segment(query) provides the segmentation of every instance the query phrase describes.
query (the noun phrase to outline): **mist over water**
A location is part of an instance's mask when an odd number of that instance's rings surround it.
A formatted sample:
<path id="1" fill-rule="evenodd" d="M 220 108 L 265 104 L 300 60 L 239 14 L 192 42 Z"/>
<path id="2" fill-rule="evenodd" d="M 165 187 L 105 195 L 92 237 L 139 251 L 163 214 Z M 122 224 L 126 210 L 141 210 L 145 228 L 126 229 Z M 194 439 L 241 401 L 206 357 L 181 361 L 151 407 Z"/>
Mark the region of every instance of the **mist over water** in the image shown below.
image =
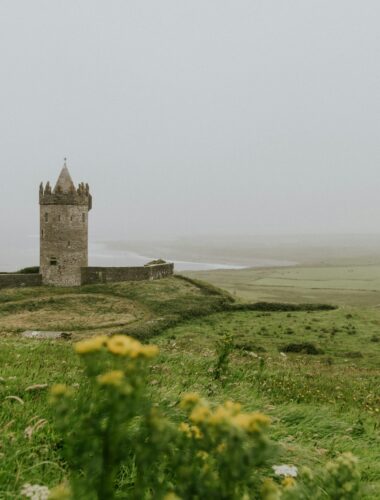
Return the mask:
<path id="1" fill-rule="evenodd" d="M 236 264 L 233 260 L 230 262 L 218 262 L 216 256 L 214 262 L 209 254 L 205 255 L 205 262 L 201 262 L 192 260 L 181 260 L 177 258 L 172 258 L 173 254 L 178 256 L 178 250 L 171 249 L 162 252 L 160 248 L 152 244 L 150 248 L 147 245 L 147 252 L 142 254 L 128 249 L 128 242 L 108 243 L 100 243 L 97 242 L 89 244 L 89 266 L 142 266 L 153 259 L 161 258 L 174 263 L 176 271 L 187 270 L 239 269 L 248 267 L 236 257 Z M 25 238 L 20 238 L 13 241 L 7 246 L 0 247 L 0 272 L 11 272 L 26 267 L 39 265 L 39 247 L 38 236 L 30 236 Z M 292 262 L 282 261 L 274 259 L 268 259 L 252 258 L 249 267 L 262 267 L 273 266 L 292 265 Z M 120 244 L 126 248 L 120 248 Z"/>
<path id="2" fill-rule="evenodd" d="M 174 263 L 177 271 L 190 270 L 237 269 L 255 267 L 274 267 L 300 265 L 324 265 L 354 262 L 362 264 L 380 264 L 380 235 L 255 235 L 236 237 L 214 236 L 156 240 L 132 241 L 94 241 L 90 239 L 89 246 L 89 266 L 141 266 L 154 259 L 160 258 Z M 39 265 L 39 244 L 38 235 L 28 235 L 8 240 L 6 245 L 0 245 L 0 271 L 10 272 L 25 267 Z"/>
<path id="3" fill-rule="evenodd" d="M 145 264 L 149 261 L 158 258 L 162 258 L 167 261 L 174 262 L 176 271 L 191 270 L 241 269 L 248 266 L 237 256 L 232 257 L 229 261 L 219 262 L 217 254 L 213 259 L 209 253 L 204 255 L 204 261 L 198 261 L 195 257 L 191 260 L 185 260 L 178 258 L 181 253 L 173 243 L 163 251 L 159 245 L 152 243 L 150 250 L 148 246 L 145 255 L 132 251 L 128 250 L 128 243 L 118 242 L 116 245 L 112 243 L 96 243 L 90 246 L 90 265 L 96 265 L 105 266 L 109 265 L 116 266 L 140 266 Z M 293 262 L 284 261 L 273 259 L 265 259 L 252 257 L 248 267 L 265 267 L 294 265 Z M 202 253 L 196 256 L 202 258 Z M 126 246 L 125 250 L 119 247 Z"/>

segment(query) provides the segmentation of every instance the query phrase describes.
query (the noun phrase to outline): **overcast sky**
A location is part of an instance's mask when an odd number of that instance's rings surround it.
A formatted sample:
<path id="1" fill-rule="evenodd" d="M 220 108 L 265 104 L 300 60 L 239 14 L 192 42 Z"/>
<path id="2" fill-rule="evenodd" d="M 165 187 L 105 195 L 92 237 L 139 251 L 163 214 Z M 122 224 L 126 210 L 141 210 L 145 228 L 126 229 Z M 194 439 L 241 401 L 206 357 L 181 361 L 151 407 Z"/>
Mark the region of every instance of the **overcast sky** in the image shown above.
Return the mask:
<path id="1" fill-rule="evenodd" d="M 89 182 L 95 202 L 90 221 L 92 238 L 97 240 L 204 234 L 359 232 L 380 232 L 380 0 L 0 0 L 0 231 L 2 244 L 20 234 L 38 235 L 38 187 L 40 180 L 56 181 L 65 155 L 74 181 Z"/>

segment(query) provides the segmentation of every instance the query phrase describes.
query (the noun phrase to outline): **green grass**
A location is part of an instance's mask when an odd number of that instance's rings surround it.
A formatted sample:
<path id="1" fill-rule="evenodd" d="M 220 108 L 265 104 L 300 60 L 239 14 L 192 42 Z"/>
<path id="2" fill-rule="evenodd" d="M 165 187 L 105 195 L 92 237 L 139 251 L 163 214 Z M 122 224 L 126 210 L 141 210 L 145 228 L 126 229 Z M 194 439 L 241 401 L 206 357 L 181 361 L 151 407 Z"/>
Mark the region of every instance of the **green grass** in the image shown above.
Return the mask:
<path id="1" fill-rule="evenodd" d="M 178 395 L 184 391 L 197 391 L 214 401 L 221 402 L 226 399 L 238 400 L 251 410 L 260 408 L 273 417 L 273 433 L 282 446 L 282 460 L 286 463 L 314 466 L 324 463 L 341 452 L 351 450 L 360 458 L 364 487 L 363 498 L 377 498 L 380 494 L 380 462 L 378 417 L 380 405 L 380 372 L 379 368 L 380 346 L 370 341 L 370 333 L 378 330 L 374 322 L 367 327 L 368 312 L 359 313 L 337 310 L 326 312 L 267 313 L 249 312 L 219 313 L 185 323 L 167 330 L 156 339 L 162 353 L 160 360 L 153 368 L 154 394 L 169 412 L 178 400 Z M 227 333 L 233 334 L 235 348 L 231 357 L 230 370 L 226 380 L 218 384 L 213 378 L 216 342 Z M 281 347 L 288 342 L 302 342 L 306 339 L 315 343 L 325 351 L 325 355 L 315 356 L 296 354 L 281 355 Z M 360 352 L 363 357 L 346 357 L 347 352 Z"/>
<path id="2" fill-rule="evenodd" d="M 215 403 L 230 399 L 241 402 L 249 410 L 260 409 L 272 417 L 272 437 L 280 443 L 280 463 L 315 466 L 323 464 L 341 452 L 350 450 L 360 458 L 364 499 L 380 498 L 380 450 L 379 429 L 380 387 L 380 342 L 375 342 L 380 333 L 380 310 L 369 301 L 359 306 L 351 306 L 351 296 L 342 303 L 338 299 L 329 301 L 342 304 L 337 310 L 279 312 L 235 310 L 230 296 L 206 284 L 179 278 L 169 278 L 160 281 L 91 286 L 69 289 L 48 288 L 0 290 L 0 402 L 0 459 L 0 498 L 9 499 L 17 498 L 21 485 L 27 482 L 53 486 L 65 478 L 65 465 L 61 457 L 61 443 L 55 431 L 45 389 L 27 390 L 33 384 L 83 384 L 82 368 L 68 341 L 39 341 L 20 338 L 19 330 L 40 328 L 70 330 L 76 339 L 100 333 L 127 332 L 148 339 L 155 335 L 154 342 L 159 345 L 161 353 L 151 368 L 149 389 L 156 403 L 175 418 L 180 394 L 189 391 L 197 391 Z M 234 345 L 226 377 L 219 381 L 213 378 L 217 341 L 227 333 L 232 334 Z M 324 353 L 316 355 L 281 353 L 288 344 L 310 342 Z M 290 300 L 284 287 L 276 294 L 271 287 L 271 300 Z M 294 296 L 306 301 L 308 288 L 294 287 Z M 318 302 L 328 302 L 332 296 L 329 291 L 320 294 Z M 267 300 L 258 288 L 253 295 L 258 300 Z M 33 425 L 42 419 L 46 420 L 39 429 L 32 432 Z"/>

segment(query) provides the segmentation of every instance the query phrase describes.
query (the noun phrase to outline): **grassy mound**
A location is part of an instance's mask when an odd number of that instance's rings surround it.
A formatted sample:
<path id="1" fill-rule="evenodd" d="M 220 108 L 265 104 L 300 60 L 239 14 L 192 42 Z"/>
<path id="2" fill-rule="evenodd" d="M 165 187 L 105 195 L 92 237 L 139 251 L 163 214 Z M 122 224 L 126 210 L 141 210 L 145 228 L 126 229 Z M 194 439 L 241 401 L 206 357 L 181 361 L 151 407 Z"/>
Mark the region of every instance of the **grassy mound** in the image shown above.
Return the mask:
<path id="1" fill-rule="evenodd" d="M 105 333 L 127 333 L 143 339 L 147 339 L 169 327 L 189 319 L 224 310 L 234 301 L 229 294 L 206 284 L 200 284 L 178 276 L 150 282 L 131 282 L 85 286 L 78 288 L 60 288 L 46 287 L 0 290 L 0 334 L 14 334 L 24 330 L 48 330 L 63 329 L 77 336 L 88 336 L 100 329 Z"/>

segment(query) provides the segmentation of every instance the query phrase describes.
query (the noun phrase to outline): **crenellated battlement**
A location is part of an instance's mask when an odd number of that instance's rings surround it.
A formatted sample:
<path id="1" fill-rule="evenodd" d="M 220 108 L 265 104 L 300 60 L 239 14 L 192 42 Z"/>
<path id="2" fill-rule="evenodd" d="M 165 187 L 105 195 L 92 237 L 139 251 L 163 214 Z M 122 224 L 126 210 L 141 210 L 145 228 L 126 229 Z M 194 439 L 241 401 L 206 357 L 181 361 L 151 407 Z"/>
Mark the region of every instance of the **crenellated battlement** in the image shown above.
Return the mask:
<path id="1" fill-rule="evenodd" d="M 92 206 L 92 197 L 90 193 L 89 185 L 82 182 L 76 188 L 69 173 L 65 160 L 65 162 L 54 189 L 52 189 L 49 180 L 44 187 L 42 181 L 39 188 L 39 201 L 40 205 L 62 205 L 83 206 L 87 206 L 88 210 L 91 210 Z"/>
<path id="2" fill-rule="evenodd" d="M 39 201 L 40 205 L 66 205 L 87 206 L 90 211 L 92 207 L 92 197 L 90 193 L 89 185 L 81 182 L 76 189 L 74 185 L 69 187 L 68 191 L 64 191 L 60 185 L 56 186 L 53 191 L 49 182 L 47 182 L 45 187 L 41 181 L 39 192 Z"/>

